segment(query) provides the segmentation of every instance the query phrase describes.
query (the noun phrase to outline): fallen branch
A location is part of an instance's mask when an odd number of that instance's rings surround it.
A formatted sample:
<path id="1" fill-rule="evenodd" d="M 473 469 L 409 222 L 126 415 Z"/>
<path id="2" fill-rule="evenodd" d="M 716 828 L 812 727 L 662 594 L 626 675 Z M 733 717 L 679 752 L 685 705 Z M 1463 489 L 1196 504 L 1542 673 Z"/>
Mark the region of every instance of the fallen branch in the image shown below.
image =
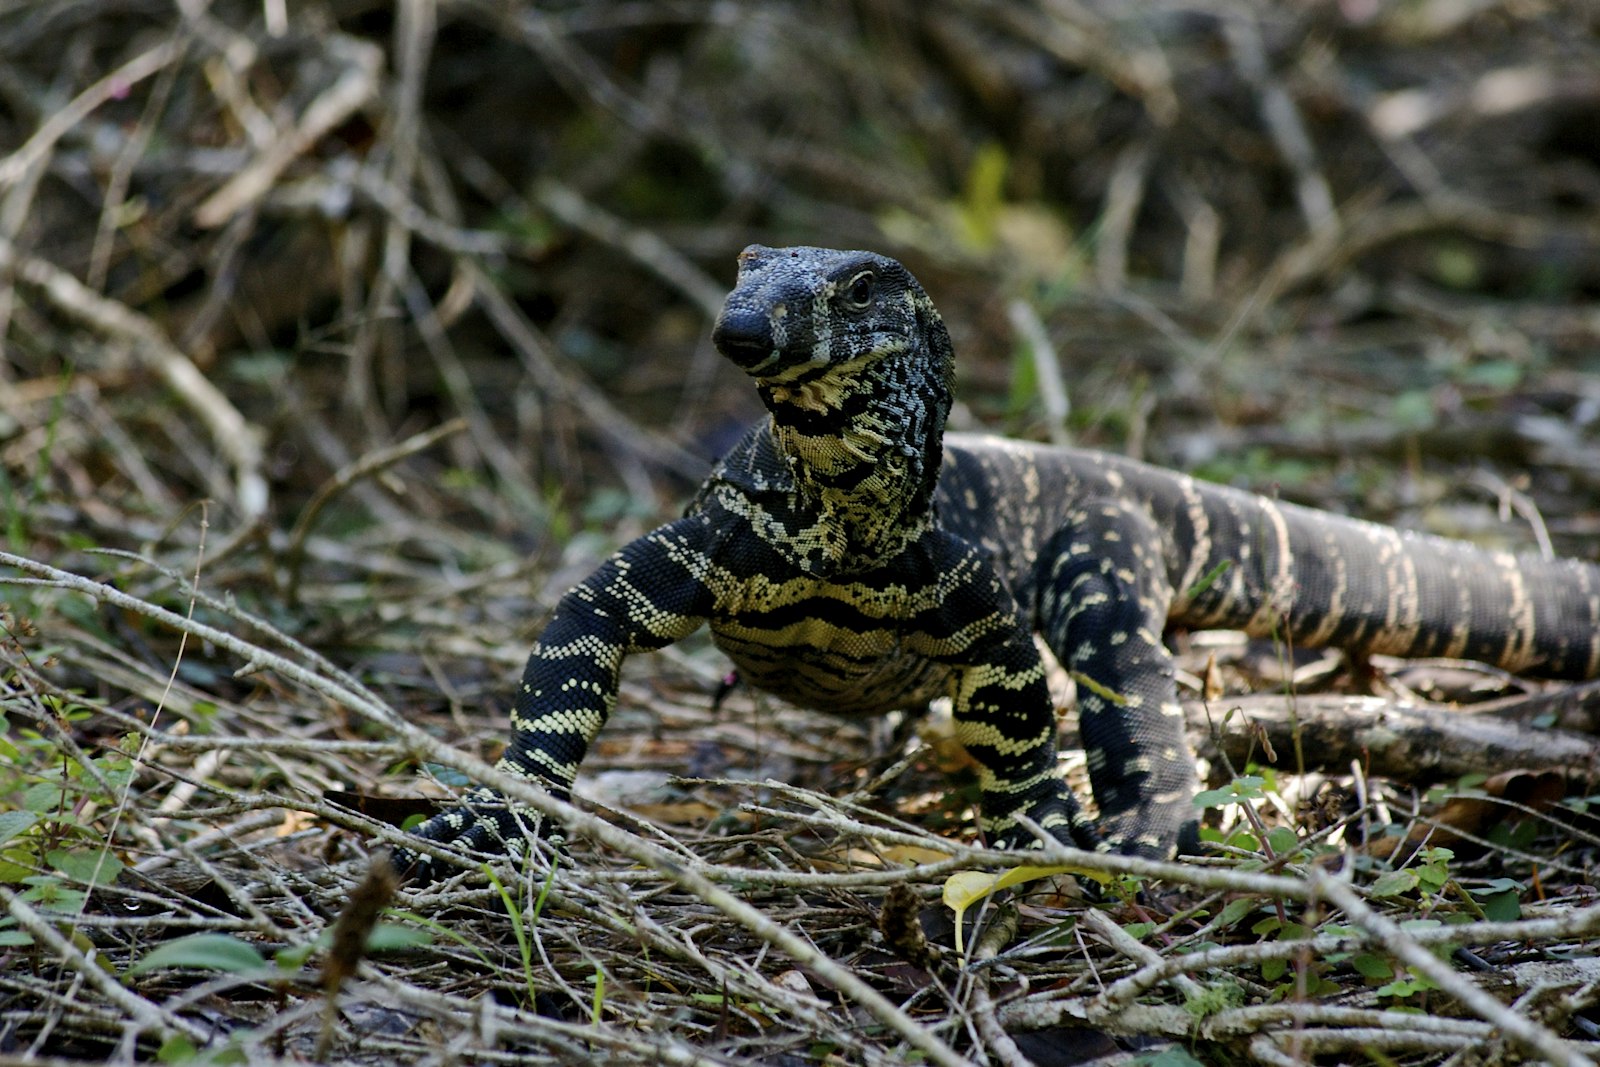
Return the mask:
<path id="1" fill-rule="evenodd" d="M 1249 759 L 1262 760 L 1260 740 L 1263 736 L 1280 755 L 1280 762 L 1300 750 L 1315 758 L 1317 767 L 1343 766 L 1358 760 L 1375 775 L 1413 780 L 1439 780 L 1514 767 L 1560 770 L 1580 777 L 1600 770 L 1600 752 L 1593 739 L 1559 730 L 1538 729 L 1515 722 L 1443 707 L 1400 703 L 1379 697 L 1317 695 L 1289 698 L 1279 695 L 1253 695 L 1230 699 L 1223 712 L 1238 712 L 1254 729 L 1223 728 L 1214 737 L 1212 727 L 1219 713 L 1199 702 L 1186 703 L 1189 728 L 1200 755 L 1213 759 L 1222 754 L 1239 766 Z"/>

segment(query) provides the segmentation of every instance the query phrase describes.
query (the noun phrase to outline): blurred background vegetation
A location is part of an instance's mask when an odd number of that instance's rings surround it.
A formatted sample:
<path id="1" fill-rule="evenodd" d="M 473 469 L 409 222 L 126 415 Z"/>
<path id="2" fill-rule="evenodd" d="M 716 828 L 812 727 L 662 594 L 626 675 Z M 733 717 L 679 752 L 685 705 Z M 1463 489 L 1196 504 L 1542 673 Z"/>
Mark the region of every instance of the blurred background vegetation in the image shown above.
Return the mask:
<path id="1" fill-rule="evenodd" d="M 963 427 L 1080 442 L 1408 525 L 1532 543 L 1525 520 L 1499 530 L 1495 506 L 1530 491 L 1566 551 L 1592 556 L 1600 357 L 1600 10 L 1584 0 L 1349 0 L 1287 3 L 859 0 L 821 3 L 183 0 L 12 0 L 0 20 L 0 444 L 14 548 L 38 550 L 69 534 L 130 548 L 206 497 L 214 531 L 256 536 L 267 566 L 321 485 L 352 462 L 461 415 L 467 430 L 334 494 L 313 532 L 438 563 L 469 561 L 496 538 L 519 552 L 552 551 L 582 525 L 667 514 L 758 407 L 749 386 L 708 347 L 708 325 L 745 243 L 865 246 L 905 259 L 943 308 L 959 347 Z"/>

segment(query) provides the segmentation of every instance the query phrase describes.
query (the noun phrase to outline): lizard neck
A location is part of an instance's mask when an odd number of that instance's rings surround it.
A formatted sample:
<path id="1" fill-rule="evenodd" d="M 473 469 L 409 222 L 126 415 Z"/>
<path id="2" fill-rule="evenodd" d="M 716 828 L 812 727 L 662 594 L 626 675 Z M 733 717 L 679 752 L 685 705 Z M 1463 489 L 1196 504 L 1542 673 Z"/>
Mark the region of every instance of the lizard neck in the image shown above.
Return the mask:
<path id="1" fill-rule="evenodd" d="M 856 359 L 819 368 L 802 367 L 785 376 L 759 381 L 760 396 L 771 413 L 771 435 L 793 476 L 806 523 L 802 536 L 818 546 L 820 570 L 852 570 L 881 564 L 920 539 L 934 524 L 932 501 L 942 453 L 942 437 L 951 394 L 950 365 L 919 338 L 897 351 L 875 351 Z"/>

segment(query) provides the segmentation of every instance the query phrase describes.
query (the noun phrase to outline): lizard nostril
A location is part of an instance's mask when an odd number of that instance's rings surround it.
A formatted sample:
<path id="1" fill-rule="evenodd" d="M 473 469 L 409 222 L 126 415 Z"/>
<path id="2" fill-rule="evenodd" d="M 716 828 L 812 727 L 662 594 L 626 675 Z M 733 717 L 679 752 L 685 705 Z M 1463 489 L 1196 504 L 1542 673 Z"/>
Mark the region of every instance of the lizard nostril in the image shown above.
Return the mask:
<path id="1" fill-rule="evenodd" d="M 712 341 L 719 351 L 742 369 L 751 370 L 767 362 L 776 349 L 769 316 L 763 312 L 748 308 L 729 307 L 725 308 L 712 331 Z"/>

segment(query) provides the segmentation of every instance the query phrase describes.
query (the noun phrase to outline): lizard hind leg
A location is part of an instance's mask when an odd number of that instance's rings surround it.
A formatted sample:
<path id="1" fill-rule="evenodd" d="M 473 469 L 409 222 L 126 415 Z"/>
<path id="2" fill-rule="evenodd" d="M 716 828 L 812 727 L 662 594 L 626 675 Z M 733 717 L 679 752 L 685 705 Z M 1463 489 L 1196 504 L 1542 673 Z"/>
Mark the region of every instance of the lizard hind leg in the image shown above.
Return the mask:
<path id="1" fill-rule="evenodd" d="M 1170 858 L 1180 843 L 1193 843 L 1197 831 L 1192 800 L 1197 784 L 1175 688 L 1173 660 L 1161 637 L 1173 593 L 1163 554 L 1164 539 L 1151 514 L 1136 502 L 1098 498 L 1078 507 L 1046 545 L 1036 565 L 1038 628 L 1060 661 L 1072 674 L 1077 685 L 1080 734 L 1085 746 L 1094 794 L 1101 810 L 1100 827 L 1110 845 L 1118 851 L 1155 858 Z"/>

